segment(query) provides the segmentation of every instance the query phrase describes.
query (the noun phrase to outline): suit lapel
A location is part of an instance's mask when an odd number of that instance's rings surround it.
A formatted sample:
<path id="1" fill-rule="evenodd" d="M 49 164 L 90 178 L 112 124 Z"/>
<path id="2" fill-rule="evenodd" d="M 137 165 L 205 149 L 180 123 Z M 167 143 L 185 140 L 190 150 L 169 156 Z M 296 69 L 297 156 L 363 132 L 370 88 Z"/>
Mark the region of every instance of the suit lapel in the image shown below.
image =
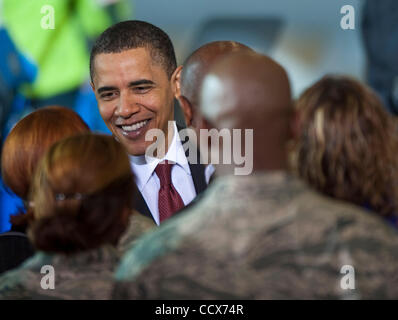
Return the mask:
<path id="1" fill-rule="evenodd" d="M 205 180 L 204 167 L 202 164 L 193 164 L 189 163 L 190 168 L 195 188 L 197 195 L 198 195 L 206 189 L 207 185 Z"/>
<path id="2" fill-rule="evenodd" d="M 206 189 L 207 185 L 205 180 L 205 176 L 204 171 L 205 167 L 201 164 L 200 163 L 200 156 L 199 149 L 197 149 L 197 155 L 196 164 L 190 163 L 189 161 L 189 165 L 195 189 L 197 195 L 199 194 Z M 188 141 L 187 142 L 188 138 L 186 136 L 184 141 L 180 134 L 181 142 L 183 144 L 187 143 L 190 144 L 192 143 Z M 188 148 L 185 152 L 187 159 L 191 159 L 189 157 L 189 150 L 192 148 Z M 177 130 L 178 128 L 179 134 L 183 128 L 177 125 Z"/>
<path id="3" fill-rule="evenodd" d="M 155 221 L 140 191 L 137 190 L 137 191 L 134 198 L 135 209 L 140 213 L 145 216 L 149 217 L 154 221 Z"/>

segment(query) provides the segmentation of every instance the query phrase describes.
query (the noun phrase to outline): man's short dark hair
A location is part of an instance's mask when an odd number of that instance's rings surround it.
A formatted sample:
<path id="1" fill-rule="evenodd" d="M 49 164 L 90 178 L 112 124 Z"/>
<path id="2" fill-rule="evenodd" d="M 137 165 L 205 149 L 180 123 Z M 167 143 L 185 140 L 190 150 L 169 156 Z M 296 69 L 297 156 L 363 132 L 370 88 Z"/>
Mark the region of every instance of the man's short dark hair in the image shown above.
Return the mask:
<path id="1" fill-rule="evenodd" d="M 145 48 L 149 50 L 153 60 L 162 65 L 170 79 L 177 66 L 175 54 L 173 45 L 168 35 L 158 27 L 146 22 L 135 20 L 130 20 L 115 24 L 104 31 L 95 42 L 90 54 L 90 73 L 91 81 L 93 81 L 94 69 L 94 60 L 96 55 L 104 53 L 119 53 L 128 50 L 138 48 Z"/>

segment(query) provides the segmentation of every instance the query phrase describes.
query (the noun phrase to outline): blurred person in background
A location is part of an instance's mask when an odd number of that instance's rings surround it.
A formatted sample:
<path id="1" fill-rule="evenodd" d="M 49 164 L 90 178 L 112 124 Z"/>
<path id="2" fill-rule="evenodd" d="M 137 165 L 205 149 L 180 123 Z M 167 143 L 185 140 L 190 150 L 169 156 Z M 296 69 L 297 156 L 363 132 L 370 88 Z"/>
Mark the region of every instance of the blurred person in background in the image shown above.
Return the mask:
<path id="1" fill-rule="evenodd" d="M 3 146 L 1 162 L 2 175 L 5 183 L 10 190 L 24 200 L 25 208 L 29 213 L 29 206 L 28 197 L 33 175 L 39 161 L 46 151 L 56 142 L 66 137 L 90 131 L 85 122 L 74 111 L 64 107 L 56 106 L 50 106 L 42 108 L 31 113 L 22 119 L 16 124 L 7 137 Z M 13 216 L 10 220 L 15 223 L 12 230 L 17 231 L 24 231 L 22 224 L 18 230 L 19 218 L 25 219 L 25 212 L 20 215 Z"/>
<path id="2" fill-rule="evenodd" d="M 208 43 L 195 50 L 186 60 L 178 78 L 179 91 L 178 100 L 184 115 L 185 122 L 187 126 L 195 130 L 197 140 L 200 136 L 200 129 L 205 129 L 204 120 L 199 109 L 199 100 L 200 84 L 214 62 L 218 59 L 230 53 L 242 50 L 253 50 L 245 45 L 234 41 L 217 41 Z M 206 181 L 208 184 L 214 172 L 214 167 L 210 164 L 205 167 L 205 175 Z M 199 146 L 200 144 L 200 140 L 194 142 Z"/>
<path id="3" fill-rule="evenodd" d="M 102 135 L 84 134 L 65 139 L 53 145 L 43 158 L 36 172 L 30 201 L 34 202 L 34 209 L 32 219 L 29 224 L 29 238 L 38 252 L 20 267 L 4 274 L 0 279 L 0 299 L 106 299 L 110 297 L 113 270 L 118 261 L 119 253 L 116 247 L 122 235 L 126 230 L 134 207 L 133 199 L 136 188 L 128 157 L 123 147 L 113 137 Z M 43 274 L 39 271 L 45 265 L 51 265 L 54 269 L 56 282 L 53 290 L 46 290 L 41 286 Z"/>
<path id="4" fill-rule="evenodd" d="M 24 100 L 19 93 L 20 87 L 25 83 L 30 83 L 35 79 L 37 72 L 35 65 L 24 56 L 16 47 L 9 34 L 3 25 L 3 13 L 1 9 L 1 0 L 0 2 L 0 149 L 2 145 L 4 138 L 10 130 L 13 114 L 17 110 L 23 109 L 24 104 Z M 8 221 L 10 210 L 19 200 L 6 192 L 1 176 L 0 177 L 0 232 L 10 229 Z"/>
<path id="5" fill-rule="evenodd" d="M 303 92 L 296 103 L 297 117 L 297 139 L 293 159 L 293 164 L 300 178 L 325 195 L 353 203 L 369 210 L 386 219 L 398 228 L 397 216 L 398 212 L 398 143 L 397 122 L 394 117 L 389 114 L 376 94 L 368 87 L 353 79 L 342 76 L 329 76 L 324 77 Z"/>
<path id="6" fill-rule="evenodd" d="M 17 266 L 33 253 L 31 246 L 25 235 L 26 227 L 28 222 L 32 217 L 33 205 L 29 202 L 28 197 L 33 175 L 39 161 L 46 151 L 57 141 L 72 135 L 90 131 L 82 119 L 73 111 L 67 108 L 55 106 L 42 108 L 33 112 L 19 121 L 10 132 L 6 139 L 2 150 L 1 165 L 2 176 L 6 187 L 23 201 L 23 207 L 19 208 L 13 208 L 14 214 L 10 217 L 11 225 L 11 232 L 1 233 L 0 240 L 0 273 Z"/>
<path id="7" fill-rule="evenodd" d="M 195 129 L 197 135 L 199 138 L 199 130 L 204 127 L 202 123 L 205 120 L 198 114 L 200 86 L 205 76 L 208 72 L 210 68 L 214 63 L 218 59 L 230 53 L 242 50 L 253 50 L 245 45 L 234 41 L 216 41 L 205 44 L 193 52 L 186 60 L 178 78 L 179 92 L 178 100 L 183 111 L 185 121 L 187 125 Z"/>
<path id="8" fill-rule="evenodd" d="M 268 57 L 249 52 L 238 52 L 218 60 L 211 68 L 202 85 L 200 105 L 207 123 L 218 129 L 234 130 L 253 129 L 253 172 L 248 175 L 235 175 L 238 164 L 216 164 L 217 177 L 205 192 L 200 202 L 181 215 L 167 222 L 152 233 L 142 239 L 124 257 L 116 273 L 117 282 L 113 298 L 136 299 L 292 299 L 398 298 L 397 258 L 398 236 L 395 230 L 376 217 L 368 214 L 359 207 L 328 198 L 312 190 L 287 171 L 288 157 L 287 143 L 292 133 L 293 109 L 288 78 L 284 68 Z M 355 271 L 355 290 L 346 290 L 342 284 L 345 276 L 341 272 L 344 265 L 351 265 Z M 234 141 L 234 145 L 240 143 L 243 148 L 244 141 Z"/>
<path id="9" fill-rule="evenodd" d="M 2 26 L 1 19 L 1 11 L 0 13 L 0 91 L 0 145 L 2 145 L 3 139 L 7 132 L 7 121 L 13 108 L 17 107 L 15 101 L 20 87 L 25 83 L 31 83 L 36 78 L 37 70 L 33 63 L 26 58 L 16 47 L 9 34 L 6 29 Z"/>
<path id="10" fill-rule="evenodd" d="M 87 66 L 89 56 L 88 54 L 91 41 L 106 28 L 114 22 L 104 6 L 111 5 L 116 6 L 119 1 L 77 0 L 37 0 L 33 1 L 17 0 L 3 0 L 3 12 L 4 24 L 19 49 L 33 59 L 37 65 L 39 70 L 38 76 L 32 86 L 25 88 L 25 92 L 30 99 L 33 108 L 56 104 L 74 108 L 80 86 L 88 79 Z M 123 14 L 129 15 L 127 9 Z M 120 14 L 122 10 L 117 10 Z"/>
<path id="11" fill-rule="evenodd" d="M 398 115 L 398 40 L 398 2 L 395 0 L 389 0 L 377 1 L 367 0 L 362 11 L 362 32 L 363 40 L 368 61 L 367 70 L 367 80 L 369 84 L 379 95 L 388 111 L 394 115 Z"/>

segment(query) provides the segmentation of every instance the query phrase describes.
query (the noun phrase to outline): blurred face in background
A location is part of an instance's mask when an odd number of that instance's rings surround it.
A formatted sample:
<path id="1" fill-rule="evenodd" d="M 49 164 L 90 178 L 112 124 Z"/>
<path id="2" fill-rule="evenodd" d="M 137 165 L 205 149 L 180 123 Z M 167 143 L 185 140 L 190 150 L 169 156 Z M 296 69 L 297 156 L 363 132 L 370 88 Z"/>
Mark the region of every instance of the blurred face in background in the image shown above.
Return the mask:
<path id="1" fill-rule="evenodd" d="M 130 155 L 145 155 L 146 148 L 155 141 L 145 141 L 145 135 L 148 130 L 156 128 L 162 130 L 167 138 L 169 121 L 174 119 L 174 97 L 176 93 L 176 70 L 170 78 L 161 64 L 154 61 L 149 50 L 145 48 L 135 48 L 118 53 L 100 54 L 95 57 L 94 64 L 95 68 L 92 86 L 97 99 L 100 113 L 104 121 L 113 134 L 123 145 Z"/>

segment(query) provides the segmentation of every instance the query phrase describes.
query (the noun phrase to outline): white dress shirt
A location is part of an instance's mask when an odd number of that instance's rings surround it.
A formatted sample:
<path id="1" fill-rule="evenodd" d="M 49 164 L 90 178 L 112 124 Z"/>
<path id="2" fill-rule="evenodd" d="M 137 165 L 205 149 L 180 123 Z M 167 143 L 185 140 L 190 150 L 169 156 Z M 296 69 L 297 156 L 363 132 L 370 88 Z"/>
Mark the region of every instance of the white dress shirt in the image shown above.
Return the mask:
<path id="1" fill-rule="evenodd" d="M 177 127 L 174 121 L 174 133 L 172 141 L 166 154 L 163 159 L 141 156 L 130 156 L 130 162 L 134 173 L 136 177 L 136 184 L 144 199 L 156 223 L 159 225 L 158 194 L 160 187 L 160 182 L 155 172 L 155 168 L 161 161 L 166 160 L 174 162 L 175 164 L 172 168 L 171 175 L 172 183 L 179 194 L 185 205 L 189 204 L 196 196 L 196 192 L 188 161 L 185 154 L 180 138 Z"/>

